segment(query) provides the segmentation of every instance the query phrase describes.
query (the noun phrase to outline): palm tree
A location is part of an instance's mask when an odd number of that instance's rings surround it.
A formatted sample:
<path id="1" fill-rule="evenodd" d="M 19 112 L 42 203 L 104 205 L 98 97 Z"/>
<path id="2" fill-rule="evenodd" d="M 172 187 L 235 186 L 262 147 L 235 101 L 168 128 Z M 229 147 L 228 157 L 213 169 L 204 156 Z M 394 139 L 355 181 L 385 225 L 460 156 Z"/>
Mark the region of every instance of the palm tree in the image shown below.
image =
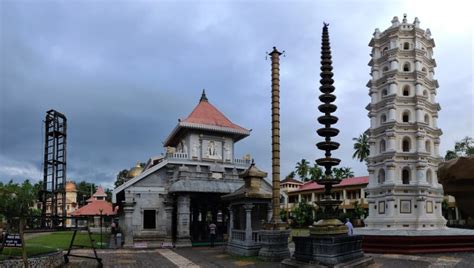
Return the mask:
<path id="1" fill-rule="evenodd" d="M 302 159 L 301 161 L 297 163 L 295 168 L 297 173 L 303 181 L 307 181 L 307 177 L 309 170 L 309 163 L 306 159 Z"/>
<path id="2" fill-rule="evenodd" d="M 314 164 L 314 166 L 310 168 L 309 169 L 310 180 L 314 181 L 320 179 L 322 177 L 323 173 L 322 169 L 316 164 Z"/>
<path id="3" fill-rule="evenodd" d="M 367 159 L 370 153 L 369 148 L 368 140 L 368 136 L 366 134 L 362 134 L 357 138 L 353 138 L 354 142 L 355 141 L 353 149 L 355 150 L 353 155 L 352 158 L 356 158 L 360 160 L 360 162 L 367 161 Z"/>
<path id="4" fill-rule="evenodd" d="M 292 171 L 285 177 L 288 178 L 294 179 L 296 175 L 295 171 Z"/>
<path id="5" fill-rule="evenodd" d="M 354 177 L 354 173 L 350 167 L 343 167 L 339 168 L 335 168 L 333 169 L 334 177 L 338 179 L 341 179 L 350 178 Z"/>

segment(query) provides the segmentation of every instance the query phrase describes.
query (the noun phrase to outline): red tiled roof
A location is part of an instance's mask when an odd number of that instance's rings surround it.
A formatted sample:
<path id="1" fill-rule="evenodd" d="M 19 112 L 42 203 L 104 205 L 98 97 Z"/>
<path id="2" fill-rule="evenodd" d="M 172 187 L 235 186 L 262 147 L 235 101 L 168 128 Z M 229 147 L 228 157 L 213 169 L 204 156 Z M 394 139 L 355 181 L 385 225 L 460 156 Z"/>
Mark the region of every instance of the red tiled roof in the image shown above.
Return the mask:
<path id="1" fill-rule="evenodd" d="M 219 110 L 206 100 L 201 99 L 199 103 L 187 118 L 181 122 L 190 123 L 207 125 L 216 126 L 230 128 L 244 131 L 248 131 L 248 130 L 237 125 L 233 123 L 222 113 Z"/>
<path id="2" fill-rule="evenodd" d="M 93 195 L 93 197 L 106 197 L 107 195 L 104 190 L 102 186 L 99 186 L 97 190 Z"/>
<path id="3" fill-rule="evenodd" d="M 93 200 L 93 201 L 86 205 L 80 208 L 73 212 L 72 213 L 73 216 L 87 216 L 100 215 L 100 209 L 102 209 L 102 215 L 115 215 L 117 211 L 114 211 L 113 206 L 112 204 L 104 200 Z"/>
<path id="4" fill-rule="evenodd" d="M 343 179 L 340 184 L 334 185 L 335 188 L 354 185 L 368 184 L 369 178 L 368 176 L 363 176 L 361 177 L 356 177 Z M 315 190 L 322 189 L 325 187 L 322 185 L 320 185 L 314 182 L 307 182 L 301 186 L 296 190 L 294 192 L 298 191 L 302 191 Z"/>

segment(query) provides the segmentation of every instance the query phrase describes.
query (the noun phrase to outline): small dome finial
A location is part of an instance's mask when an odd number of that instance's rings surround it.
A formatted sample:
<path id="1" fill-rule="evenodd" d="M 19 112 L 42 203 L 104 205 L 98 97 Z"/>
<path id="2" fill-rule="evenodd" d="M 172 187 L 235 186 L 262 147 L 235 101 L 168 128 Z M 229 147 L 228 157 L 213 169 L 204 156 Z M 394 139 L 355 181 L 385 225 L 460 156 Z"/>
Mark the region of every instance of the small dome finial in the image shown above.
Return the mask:
<path id="1" fill-rule="evenodd" d="M 203 89 L 202 94 L 200 101 L 200 102 L 205 101 L 207 102 L 208 101 L 205 91 L 205 89 Z"/>
<path id="2" fill-rule="evenodd" d="M 405 12 L 403 15 L 403 23 L 407 23 L 407 15 Z"/>

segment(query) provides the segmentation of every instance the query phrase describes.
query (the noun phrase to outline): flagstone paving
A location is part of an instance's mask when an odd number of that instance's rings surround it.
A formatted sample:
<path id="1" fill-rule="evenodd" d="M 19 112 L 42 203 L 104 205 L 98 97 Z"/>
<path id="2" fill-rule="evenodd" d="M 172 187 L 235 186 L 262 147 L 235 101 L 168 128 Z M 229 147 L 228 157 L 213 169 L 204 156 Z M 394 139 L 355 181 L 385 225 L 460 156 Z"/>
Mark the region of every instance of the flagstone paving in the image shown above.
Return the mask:
<path id="1" fill-rule="evenodd" d="M 207 247 L 202 247 L 171 249 L 138 249 L 98 250 L 99 255 L 103 260 L 104 267 L 115 267 L 119 268 L 132 267 L 148 267 L 171 268 L 179 267 L 188 268 L 225 268 L 238 267 L 251 268 L 255 267 L 268 268 L 275 268 L 279 267 L 279 263 L 273 262 L 264 262 L 260 261 L 255 257 L 239 257 L 231 256 L 225 253 L 225 248 L 221 246 L 213 248 Z M 445 253 L 441 254 L 411 255 L 389 254 L 365 254 L 374 257 L 375 263 L 376 264 L 369 266 L 373 268 L 393 268 L 404 267 L 402 268 L 421 267 L 433 268 L 450 267 L 461 268 L 474 267 L 474 253 Z M 97 267 L 95 260 L 83 259 L 71 257 L 70 262 L 66 267 Z M 92 257 L 91 250 L 76 250 L 75 254 L 85 254 Z"/>

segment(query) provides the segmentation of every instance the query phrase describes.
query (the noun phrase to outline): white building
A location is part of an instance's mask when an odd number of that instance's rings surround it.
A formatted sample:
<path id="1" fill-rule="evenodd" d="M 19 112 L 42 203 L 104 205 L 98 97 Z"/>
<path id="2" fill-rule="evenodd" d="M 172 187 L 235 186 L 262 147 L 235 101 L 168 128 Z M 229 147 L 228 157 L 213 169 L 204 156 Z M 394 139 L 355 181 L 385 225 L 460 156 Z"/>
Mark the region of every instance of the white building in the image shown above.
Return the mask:
<path id="1" fill-rule="evenodd" d="M 405 14 L 401 23 L 395 16 L 390 27 L 381 33 L 377 28 L 369 45 L 372 49 L 370 62 L 372 79 L 366 84 L 370 91 L 371 101 L 367 108 L 370 119 L 370 127 L 367 132 L 369 136 L 370 154 L 368 161 L 369 180 L 368 189 L 369 216 L 365 221 L 368 228 L 415 229 L 445 228 L 446 221 L 442 215 L 443 187 L 438 183 L 436 170 L 440 161 L 439 150 L 440 136 L 442 132 L 437 126 L 438 111 L 440 107 L 435 98 L 438 82 L 433 77 L 436 63 L 432 56 L 435 44 L 429 29 L 420 29 L 418 17 L 412 23 L 408 23 Z"/>

